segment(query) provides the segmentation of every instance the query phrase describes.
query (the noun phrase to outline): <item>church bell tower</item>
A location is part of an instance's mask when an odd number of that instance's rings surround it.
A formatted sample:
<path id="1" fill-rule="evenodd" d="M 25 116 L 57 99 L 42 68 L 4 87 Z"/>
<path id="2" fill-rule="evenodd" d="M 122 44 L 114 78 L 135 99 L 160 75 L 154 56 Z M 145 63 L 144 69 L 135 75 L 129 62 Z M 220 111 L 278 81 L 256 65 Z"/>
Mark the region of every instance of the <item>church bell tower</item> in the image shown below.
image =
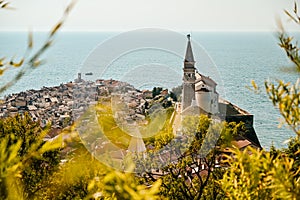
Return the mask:
<path id="1" fill-rule="evenodd" d="M 190 34 L 187 35 L 188 41 L 185 58 L 184 62 L 183 75 L 183 82 L 182 101 L 182 107 L 181 105 L 182 111 L 188 107 L 191 106 L 192 100 L 195 100 L 195 82 L 196 78 L 195 73 L 195 62 L 192 49 L 191 42 L 191 38 Z"/>

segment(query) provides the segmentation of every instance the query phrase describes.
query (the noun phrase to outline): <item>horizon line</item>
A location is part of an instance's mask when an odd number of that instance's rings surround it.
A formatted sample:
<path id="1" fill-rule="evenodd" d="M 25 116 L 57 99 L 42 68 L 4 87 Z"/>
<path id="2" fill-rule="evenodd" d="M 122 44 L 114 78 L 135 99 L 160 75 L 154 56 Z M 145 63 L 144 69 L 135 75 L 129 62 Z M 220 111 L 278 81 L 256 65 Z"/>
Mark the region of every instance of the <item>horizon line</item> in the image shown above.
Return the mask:
<path id="1" fill-rule="evenodd" d="M 270 32 L 272 33 L 280 31 L 278 30 L 264 30 L 256 29 L 258 30 L 253 29 L 245 30 L 225 30 L 227 29 L 221 30 L 214 29 L 200 30 L 175 30 L 169 29 L 176 32 L 229 32 L 227 33 L 233 32 L 231 33 L 237 32 L 235 33 L 241 32 L 239 33 L 248 32 Z M 139 30 L 137 29 L 127 29 L 121 30 L 114 29 L 108 30 L 95 30 L 97 29 L 91 30 L 82 30 L 78 29 L 70 30 L 72 29 L 68 29 L 64 30 L 60 30 L 59 32 L 79 32 L 77 33 L 83 32 L 87 32 L 85 33 L 92 32 L 107 32 L 114 33 L 126 32 L 135 30 Z M 21 29 L 1 30 L 0 28 L 0 32 L 29 32 L 30 30 Z M 51 30 L 42 29 L 40 30 L 31 30 L 31 32 L 48 32 Z M 286 30 L 286 32 L 300 32 L 300 30 Z M 165 28 L 157 28 L 162 30 Z M 143 28 L 142 28 L 140 29 L 145 29 Z"/>

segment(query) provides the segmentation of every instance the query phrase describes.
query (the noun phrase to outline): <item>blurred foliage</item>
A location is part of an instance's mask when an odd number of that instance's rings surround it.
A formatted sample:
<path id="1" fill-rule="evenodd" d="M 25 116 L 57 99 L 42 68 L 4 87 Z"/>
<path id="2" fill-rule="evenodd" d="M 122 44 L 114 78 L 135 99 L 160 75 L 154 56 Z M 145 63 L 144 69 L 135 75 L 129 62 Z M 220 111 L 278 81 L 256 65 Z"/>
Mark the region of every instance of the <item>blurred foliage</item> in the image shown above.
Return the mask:
<path id="1" fill-rule="evenodd" d="M 59 153 L 58 149 L 62 147 L 62 138 L 58 137 L 51 141 L 43 141 L 48 132 L 48 129 L 42 131 L 39 127 L 39 123 L 32 121 L 28 114 L 18 115 L 4 119 L 0 119 L 0 178 L 0 199 L 23 199 L 27 198 L 31 199 L 34 193 L 40 189 L 42 182 L 47 180 L 52 173 L 56 168 L 59 162 Z"/>
<path id="2" fill-rule="evenodd" d="M 295 43 L 294 38 L 295 37 L 291 37 L 289 33 L 286 31 L 285 30 L 280 20 L 278 20 L 278 25 L 279 29 L 278 33 L 279 45 L 281 48 L 285 50 L 287 56 L 297 67 L 300 71 L 300 62 L 299 51 L 298 42 L 296 41 Z M 295 24 L 300 25 L 300 18 L 298 8 L 296 1 L 294 3 L 294 7 L 293 11 L 284 10 L 285 13 Z"/>
<path id="3" fill-rule="evenodd" d="M 106 167 L 102 165 L 99 161 L 94 159 L 91 155 L 84 147 L 82 144 L 78 143 L 75 148 L 73 145 L 72 153 L 65 158 L 65 162 L 61 163 L 58 170 L 50 177 L 48 178 L 48 182 L 47 187 L 40 191 L 37 197 L 39 199 L 84 199 L 89 197 L 96 192 L 96 187 L 92 190 L 89 189 L 89 182 L 94 179 L 98 178 L 101 182 L 107 171 Z"/>
<path id="4" fill-rule="evenodd" d="M 165 109 L 166 113 L 166 117 L 163 122 L 163 124 L 162 121 L 163 117 L 158 116 L 151 120 L 152 122 L 150 125 L 154 127 L 151 129 L 151 127 L 145 127 L 144 131 L 143 129 L 144 134 L 143 135 L 147 136 L 147 132 L 153 132 L 152 129 L 153 130 L 157 130 L 158 131 L 153 133 L 156 133 L 154 134 L 149 135 L 152 137 L 144 137 L 143 139 L 145 143 L 146 146 L 150 145 L 154 147 L 156 148 L 154 149 L 160 149 L 169 143 L 174 137 L 173 129 L 172 127 L 172 123 L 170 122 L 172 114 L 174 113 L 174 108 L 172 107 Z M 155 128 L 159 125 L 160 125 L 162 124 L 162 127 L 159 129 Z"/>
<path id="5" fill-rule="evenodd" d="M 123 129 L 119 126 L 118 125 L 114 119 L 114 118 L 112 110 L 110 103 L 112 102 L 101 102 L 100 104 L 99 102 L 95 108 L 97 113 L 98 122 L 101 129 L 101 131 L 109 140 L 111 142 L 115 145 L 123 149 L 128 148 L 130 142 L 131 136 L 125 133 Z"/>
<path id="6" fill-rule="evenodd" d="M 12 7 L 10 7 L 10 2 L 4 0 L 0 0 L 0 9 L 15 9 Z"/>
<path id="7" fill-rule="evenodd" d="M 93 158 L 93 156 L 85 148 L 73 127 L 66 130 L 59 136 L 52 140 L 46 141 L 44 139 L 49 130 L 43 130 L 39 127 L 39 123 L 32 121 L 29 115 L 25 114 L 0 120 L 0 199 L 102 199 L 158 199 L 156 194 L 160 185 L 160 181 L 156 182 L 152 187 L 148 187 L 141 185 L 132 173 L 122 173 L 109 168 Z M 64 134 L 65 139 L 63 143 L 62 136 Z"/>
<path id="8" fill-rule="evenodd" d="M 273 145 L 269 152 L 247 148 L 243 152 L 236 149 L 231 149 L 231 154 L 225 162 L 230 167 L 225 173 L 220 183 L 227 199 L 299 199 L 300 195 L 300 126 L 300 85 L 299 87 L 300 78 L 293 84 L 278 80 L 276 85 L 269 81 L 265 81 L 265 86 L 266 92 L 273 105 L 277 108 L 284 120 L 284 123 L 293 130 L 296 135 L 289 140 L 287 148 L 276 149 Z M 279 22 L 280 28 L 279 37 L 280 45 L 286 52 L 289 59 L 300 69 L 299 48 L 293 42 L 293 38 L 288 35 L 281 24 Z M 295 1 L 293 14 L 286 10 L 284 11 L 295 23 L 300 24 L 300 18 L 298 14 L 297 4 Z M 252 87 L 256 93 L 261 93 L 261 90 L 253 80 Z"/>
<path id="9" fill-rule="evenodd" d="M 29 32 L 28 37 L 27 48 L 24 54 L 20 59 L 16 61 L 14 57 L 10 58 L 6 58 L 4 55 L 0 55 L 0 76 L 2 76 L 8 69 L 13 68 L 18 68 L 22 67 L 11 80 L 0 86 L 0 94 L 7 90 L 10 87 L 18 81 L 27 73 L 44 63 L 46 61 L 41 60 L 41 56 L 46 52 L 53 43 L 56 33 L 61 29 L 74 5 L 75 5 L 75 0 L 72 0 L 69 4 L 64 11 L 62 18 L 57 22 L 49 32 L 47 38 L 43 44 L 34 52 L 32 52 L 34 44 L 33 40 L 33 36 L 32 32 Z M 8 5 L 11 3 L 1 0 L 0 3 L 0 8 L 10 8 Z"/>
<path id="10" fill-rule="evenodd" d="M 4 119 L 0 119 L 0 194 L 0 199 L 33 199 L 36 193 L 45 187 L 47 180 L 57 168 L 60 161 L 60 149 L 62 146 L 62 139 L 60 136 L 50 141 L 45 141 L 44 139 L 49 131 L 49 129 L 42 130 L 38 122 L 33 122 L 26 112 L 24 115 L 18 115 Z M 62 18 L 52 29 L 49 33 L 48 37 L 42 46 L 33 54 L 33 35 L 29 32 L 28 39 L 27 49 L 22 57 L 17 61 L 13 58 L 7 58 L 3 55 L 0 59 L 0 77 L 7 70 L 11 68 L 17 68 L 22 67 L 11 80 L 0 86 L 0 94 L 10 87 L 26 73 L 43 63 L 40 59 L 41 55 L 50 47 L 57 32 L 61 27 L 73 6 L 75 1 L 72 1 L 65 10 Z M 10 2 L 1 0 L 0 3 L 0 8 L 5 9 L 14 9 L 10 6 Z"/>
<path id="11" fill-rule="evenodd" d="M 268 95 L 272 102 L 279 110 L 285 121 L 299 137 L 300 135 L 300 87 L 299 82 L 300 84 L 300 80 L 299 78 L 295 84 L 288 83 L 284 83 L 284 82 L 280 80 L 277 85 L 277 86 L 272 83 L 266 81 L 265 84 L 266 90 Z"/>
<path id="12" fill-rule="evenodd" d="M 299 178 L 300 176 L 300 141 L 299 137 L 295 137 L 290 139 L 288 144 L 288 148 L 283 149 L 283 155 L 285 155 L 291 159 L 293 160 L 293 162 L 291 172 L 295 174 L 295 178 Z"/>
<path id="13" fill-rule="evenodd" d="M 113 170 L 105 176 L 104 181 L 104 185 L 103 190 L 104 188 L 104 194 L 110 198 L 112 199 L 133 200 L 131 199 L 140 200 L 148 200 L 161 199 L 158 195 L 160 184 L 161 186 L 161 180 L 159 180 L 152 184 L 150 188 L 145 185 L 141 184 L 139 184 L 138 179 L 134 176 L 136 175 L 129 172 L 134 170 L 134 166 L 132 166 L 132 168 L 127 169 L 125 173 L 120 172 Z"/>
<path id="14" fill-rule="evenodd" d="M 294 199 L 298 199 L 300 195 L 300 185 L 299 178 L 295 178 L 296 173 L 292 169 L 294 160 L 283 155 L 274 156 L 269 152 L 257 150 L 249 147 L 242 151 L 235 149 L 230 150 L 234 156 L 227 156 L 226 162 L 230 167 L 225 173 L 222 180 L 220 182 L 225 193 L 227 199 Z"/>
<path id="15" fill-rule="evenodd" d="M 299 103 L 300 99 L 299 84 L 299 80 L 293 85 L 290 83 L 285 83 L 279 80 L 277 86 L 269 82 L 265 82 L 266 91 L 270 99 L 277 108 L 284 119 L 284 122 L 295 132 L 296 136 L 290 139 L 287 148 L 277 149 L 272 145 L 270 152 L 256 150 L 251 148 L 247 148 L 243 152 L 236 149 L 231 149 L 231 155 L 227 157 L 225 164 L 230 166 L 223 177 L 223 179 L 219 182 L 228 199 L 299 199 L 300 193 L 300 143 L 299 136 L 300 110 Z M 259 89 L 254 87 L 254 90 Z"/>
<path id="16" fill-rule="evenodd" d="M 73 136 L 69 138 L 67 146 L 72 146 L 72 151 L 65 157 L 65 162 L 61 164 L 58 170 L 49 178 L 47 188 L 40 191 L 37 199 L 123 199 L 139 199 L 143 200 L 150 199 L 158 199 L 156 195 L 161 182 L 157 182 L 151 187 L 147 187 L 144 185 L 140 185 L 134 174 L 130 173 L 132 168 L 125 170 L 128 172 L 120 172 L 114 169 L 112 169 L 104 165 L 93 157 L 90 152 L 86 150 L 86 149 L 80 141 L 80 139 L 76 133 Z"/>
<path id="17" fill-rule="evenodd" d="M 151 166 L 153 170 L 146 172 L 142 174 L 143 179 L 142 179 L 145 184 L 150 184 L 158 180 L 162 180 L 162 184 L 160 188 L 160 194 L 162 199 L 221 199 L 224 197 L 224 193 L 218 180 L 222 178 L 224 172 L 224 168 L 220 168 L 218 162 L 221 150 L 231 144 L 232 139 L 237 135 L 233 134 L 242 130 L 243 125 L 241 124 L 221 122 L 219 123 L 213 123 L 212 120 L 205 115 L 199 116 L 186 116 L 182 122 L 184 129 L 182 138 L 177 140 L 173 145 L 175 147 L 170 149 L 171 159 L 175 154 L 178 158 L 178 160 L 173 160 L 170 164 L 163 168 L 155 170 L 155 166 Z M 208 147 L 207 154 L 202 155 L 202 151 L 208 141 Z M 220 134 L 211 134 L 216 132 Z M 191 139 L 193 141 L 187 141 Z"/>

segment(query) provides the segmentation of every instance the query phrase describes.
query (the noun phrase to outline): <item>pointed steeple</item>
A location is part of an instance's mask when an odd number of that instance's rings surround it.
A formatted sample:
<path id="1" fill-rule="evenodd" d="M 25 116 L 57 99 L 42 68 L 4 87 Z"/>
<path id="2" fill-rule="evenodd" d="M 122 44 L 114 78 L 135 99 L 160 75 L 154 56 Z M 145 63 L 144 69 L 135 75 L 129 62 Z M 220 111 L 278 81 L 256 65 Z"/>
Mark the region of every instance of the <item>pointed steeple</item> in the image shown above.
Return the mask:
<path id="1" fill-rule="evenodd" d="M 187 36 L 188 40 L 188 42 L 186 52 L 184 63 L 184 68 L 194 68 L 195 61 L 194 59 L 191 43 L 191 36 L 189 33 Z"/>
<path id="2" fill-rule="evenodd" d="M 190 35 L 187 35 L 188 41 L 185 58 L 184 62 L 183 75 L 183 82 L 182 101 L 182 107 L 181 105 L 182 111 L 192 105 L 192 100 L 195 100 L 195 82 L 196 78 L 195 73 L 195 62 L 192 49 Z"/>

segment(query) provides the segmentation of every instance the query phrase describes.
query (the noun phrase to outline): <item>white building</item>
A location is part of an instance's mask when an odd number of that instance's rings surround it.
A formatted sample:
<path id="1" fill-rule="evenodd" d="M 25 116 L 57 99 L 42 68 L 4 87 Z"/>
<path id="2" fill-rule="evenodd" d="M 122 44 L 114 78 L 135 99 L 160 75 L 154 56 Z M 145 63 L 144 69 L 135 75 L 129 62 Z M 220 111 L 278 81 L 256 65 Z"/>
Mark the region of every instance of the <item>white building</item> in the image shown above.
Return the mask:
<path id="1" fill-rule="evenodd" d="M 188 35 L 188 41 L 184 64 L 183 73 L 184 71 L 183 80 L 182 103 L 182 114 L 197 113 L 215 114 L 219 113 L 219 95 L 216 90 L 217 83 L 210 78 L 201 74 L 196 70 L 195 66 L 195 62 L 192 49 L 190 35 Z"/>

